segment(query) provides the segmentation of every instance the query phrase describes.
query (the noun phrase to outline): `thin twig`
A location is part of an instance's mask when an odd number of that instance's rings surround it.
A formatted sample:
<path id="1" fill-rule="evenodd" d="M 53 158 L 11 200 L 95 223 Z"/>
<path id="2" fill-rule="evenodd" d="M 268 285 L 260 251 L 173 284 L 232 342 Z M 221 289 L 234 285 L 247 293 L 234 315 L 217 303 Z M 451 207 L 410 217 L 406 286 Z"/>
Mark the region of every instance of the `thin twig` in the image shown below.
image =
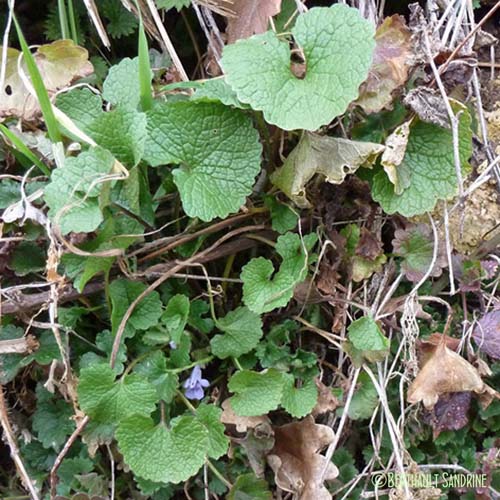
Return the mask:
<path id="1" fill-rule="evenodd" d="M 16 440 L 8 416 L 7 404 L 4 395 L 3 388 L 0 384 L 0 424 L 4 431 L 4 435 L 10 450 L 11 456 L 15 464 L 16 468 L 24 486 L 29 492 L 33 500 L 39 500 L 40 498 L 32 480 L 29 476 L 20 455 Z"/>
<path id="2" fill-rule="evenodd" d="M 89 417 L 85 416 L 80 422 L 75 430 L 68 439 L 60 453 L 58 455 L 50 472 L 50 491 L 51 499 L 54 499 L 56 495 L 57 477 L 57 472 L 62 462 L 79 435 L 84 429 L 89 422 Z"/>

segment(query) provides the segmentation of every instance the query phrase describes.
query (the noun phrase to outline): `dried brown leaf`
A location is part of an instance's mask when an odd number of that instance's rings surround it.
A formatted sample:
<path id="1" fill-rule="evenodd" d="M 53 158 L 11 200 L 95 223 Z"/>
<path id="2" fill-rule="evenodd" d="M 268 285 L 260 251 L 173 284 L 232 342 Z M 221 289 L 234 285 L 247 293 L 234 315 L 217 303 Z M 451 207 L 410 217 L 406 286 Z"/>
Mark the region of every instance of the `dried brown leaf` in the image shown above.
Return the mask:
<path id="1" fill-rule="evenodd" d="M 269 18 L 278 14 L 281 10 L 281 0 L 233 0 L 231 4 L 228 4 L 227 0 L 217 0 L 217 4 L 224 6 L 227 11 L 231 11 L 231 15 L 228 17 L 226 33 L 228 43 L 233 43 L 237 40 L 247 38 L 255 34 L 259 34 L 267 31 L 269 23 Z"/>
<path id="2" fill-rule="evenodd" d="M 324 456 L 318 453 L 334 440 L 334 432 L 330 427 L 316 423 L 311 415 L 301 421 L 274 428 L 275 434 L 275 446 L 267 457 L 269 465 L 274 471 L 276 484 L 283 490 L 294 493 L 299 500 L 331 500 L 331 495 L 323 484 L 322 476 L 323 468 L 327 465 L 324 480 L 332 480 L 338 476 L 338 469 L 331 461 L 327 464 Z"/>
<path id="3" fill-rule="evenodd" d="M 381 163 L 391 182 L 394 186 L 394 190 L 396 194 L 401 194 L 410 184 L 410 172 L 406 169 L 398 168 L 401 164 L 405 155 L 410 132 L 410 126 L 412 119 L 397 127 L 394 131 L 386 140 L 385 149 L 382 154 Z"/>
<path id="4" fill-rule="evenodd" d="M 404 17 L 398 15 L 394 15 L 385 19 L 381 26 L 377 29 L 375 37 L 376 45 L 373 61 L 368 78 L 361 87 L 357 103 L 368 113 L 378 112 L 392 102 L 392 92 L 406 82 L 411 56 L 411 37 L 410 32 L 406 25 Z"/>
<path id="5" fill-rule="evenodd" d="M 333 394 L 331 388 L 327 386 L 317 379 L 316 378 L 315 382 L 318 389 L 318 397 L 317 402 L 311 413 L 314 416 L 321 415 L 330 412 L 334 411 L 340 404 L 336 397 Z"/>
<path id="6" fill-rule="evenodd" d="M 82 47 L 76 45 L 70 40 L 59 40 L 49 44 L 39 47 L 34 57 L 46 88 L 50 95 L 57 90 L 66 87 L 74 80 L 92 74 L 93 66 L 88 60 L 88 51 Z M 40 111 L 37 99 L 29 93 L 18 71 L 18 61 L 20 53 L 17 49 L 7 48 L 6 78 L 3 89 L 0 89 L 0 117 L 15 116 L 28 121 L 33 120 Z M 23 61 L 20 66 L 24 74 L 28 79 L 28 72 Z M 0 48 L 0 57 L 4 51 Z"/>
<path id="7" fill-rule="evenodd" d="M 408 390 L 407 399 L 410 403 L 422 402 L 427 409 L 433 409 L 441 395 L 450 393 L 472 391 L 479 395 L 481 403 L 486 406 L 496 397 L 500 396 L 483 382 L 476 368 L 458 354 L 447 347 L 444 343 L 440 343 L 425 363 Z"/>

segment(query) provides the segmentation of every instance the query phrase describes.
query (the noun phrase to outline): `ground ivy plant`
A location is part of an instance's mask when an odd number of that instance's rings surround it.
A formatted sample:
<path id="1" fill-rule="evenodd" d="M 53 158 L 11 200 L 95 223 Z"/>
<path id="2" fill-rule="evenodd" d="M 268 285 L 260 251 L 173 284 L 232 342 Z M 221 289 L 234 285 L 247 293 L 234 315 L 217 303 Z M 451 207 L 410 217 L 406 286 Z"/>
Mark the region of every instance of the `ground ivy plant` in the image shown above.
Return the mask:
<path id="1" fill-rule="evenodd" d="M 0 160 L 8 170 L 0 178 L 1 231 L 0 271 L 5 277 L 0 336 L 1 423 L 19 415 L 17 438 L 29 481 L 0 489 L 0 497 L 12 498 L 29 485 L 39 498 L 109 498 L 109 483 L 118 498 L 183 498 L 189 489 L 193 498 L 270 499 L 287 491 L 296 498 L 321 498 L 346 489 L 357 472 L 374 465 L 373 456 L 385 467 L 395 446 L 414 465 L 431 459 L 418 453 L 427 446 L 444 462 L 445 447 L 428 441 L 429 435 L 395 437 L 401 390 L 414 373 L 416 332 L 400 334 L 418 316 L 437 328 L 446 324 L 442 306 L 423 309 L 416 302 L 415 283 L 426 277 L 427 299 L 446 293 L 445 269 L 453 261 L 435 245 L 426 217 L 458 194 L 457 176 L 465 181 L 471 169 L 473 115 L 469 105 L 448 98 L 445 107 L 458 119 L 456 129 L 415 107 L 402 105 L 403 94 L 422 84 L 425 64 L 408 80 L 408 70 L 419 58 L 406 57 L 411 32 L 402 19 L 392 19 L 390 40 L 356 9 L 343 4 L 299 10 L 295 1 L 274 2 L 281 13 L 265 15 L 265 1 L 249 12 L 244 2 L 234 2 L 237 17 L 211 2 L 157 0 L 156 7 L 183 21 L 186 33 L 173 38 L 194 77 L 186 82 L 169 41 L 169 57 L 146 46 L 155 44 L 157 18 L 138 4 L 129 13 L 118 0 L 106 0 L 101 7 L 112 40 L 124 39 L 105 59 L 99 46 L 107 37 L 87 26 L 83 8 L 71 0 L 58 2 L 59 26 L 54 26 L 54 13 L 48 13 L 47 33 L 67 35 L 65 58 L 79 56 L 62 83 L 56 78 L 59 65 L 42 59 L 62 45 L 56 41 L 31 54 L 15 17 L 26 72 L 35 88 L 29 93 L 12 59 L 22 53 L 9 48 L 6 83 L 24 107 L 0 104 Z M 453 268 L 463 300 L 452 303 L 457 310 L 466 306 L 466 293 L 477 293 L 493 276 L 494 262 L 472 253 L 467 259 L 454 253 Z M 205 58 L 191 24 L 206 17 L 212 7 L 235 34 L 240 17 L 251 23 L 254 34 L 224 45 L 214 23 Z M 363 92 L 387 72 L 393 100 L 376 112 L 362 108 Z M 487 413 L 471 405 L 475 427 L 498 421 L 498 405 Z M 466 460 L 484 445 L 474 433 L 458 460 Z M 369 422 L 379 428 L 377 440 L 362 426 L 353 432 L 346 419 Z M 435 433 L 459 428 L 434 417 L 426 416 Z M 319 452 L 328 446 L 334 451 L 332 464 Z M 396 366 L 405 381 L 394 381 Z M 160 30 L 161 49 L 169 38 Z M 332 421 L 340 434 L 333 438 Z M 489 346 L 488 357 L 499 353 Z"/>

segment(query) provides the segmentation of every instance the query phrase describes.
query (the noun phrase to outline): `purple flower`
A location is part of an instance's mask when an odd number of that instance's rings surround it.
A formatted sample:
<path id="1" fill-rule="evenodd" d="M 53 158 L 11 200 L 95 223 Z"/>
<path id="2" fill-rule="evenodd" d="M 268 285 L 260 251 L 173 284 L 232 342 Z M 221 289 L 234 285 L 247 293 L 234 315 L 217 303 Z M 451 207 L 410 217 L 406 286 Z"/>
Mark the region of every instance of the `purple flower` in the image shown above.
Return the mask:
<path id="1" fill-rule="evenodd" d="M 190 376 L 184 381 L 183 386 L 186 390 L 185 391 L 185 395 L 188 399 L 195 400 L 201 400 L 204 396 L 204 389 L 210 385 L 208 380 L 202 378 L 202 372 L 200 366 L 196 365 L 193 369 Z"/>

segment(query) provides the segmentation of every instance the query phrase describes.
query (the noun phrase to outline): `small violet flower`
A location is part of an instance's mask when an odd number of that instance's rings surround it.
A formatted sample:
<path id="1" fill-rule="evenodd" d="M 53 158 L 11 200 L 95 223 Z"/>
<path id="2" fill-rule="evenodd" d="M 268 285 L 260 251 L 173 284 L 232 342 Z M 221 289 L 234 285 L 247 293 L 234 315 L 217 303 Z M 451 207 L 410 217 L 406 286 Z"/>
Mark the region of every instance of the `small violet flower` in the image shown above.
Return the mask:
<path id="1" fill-rule="evenodd" d="M 185 395 L 188 399 L 195 400 L 201 400 L 204 396 L 204 389 L 210 385 L 208 380 L 202 378 L 202 373 L 201 369 L 197 364 L 193 369 L 189 377 L 184 381 L 183 386 L 186 390 L 185 391 Z"/>

